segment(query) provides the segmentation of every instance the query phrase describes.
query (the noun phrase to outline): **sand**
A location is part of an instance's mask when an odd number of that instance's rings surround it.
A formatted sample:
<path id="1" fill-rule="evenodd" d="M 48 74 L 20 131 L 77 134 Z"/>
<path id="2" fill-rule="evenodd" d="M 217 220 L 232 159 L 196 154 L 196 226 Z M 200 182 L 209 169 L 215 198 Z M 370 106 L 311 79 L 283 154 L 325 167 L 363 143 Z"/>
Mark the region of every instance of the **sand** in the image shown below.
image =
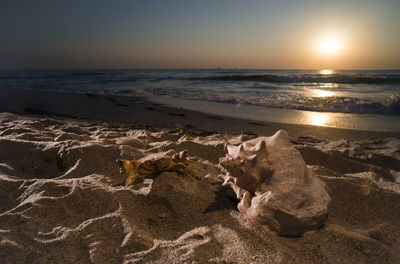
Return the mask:
<path id="1" fill-rule="evenodd" d="M 17 95 L 3 90 L 0 94 L 0 110 L 24 114 L 19 115 L 3 112 L 0 116 L 0 263 L 287 263 L 400 263 L 400 142 L 397 133 L 383 133 L 273 124 L 251 125 L 252 121 L 230 119 L 140 102 L 140 98 L 132 98 L 51 93 L 21 92 L 19 101 L 12 97 Z M 251 132 L 270 136 L 279 128 L 285 128 L 311 170 L 326 183 L 332 199 L 326 224 L 319 230 L 309 232 L 298 238 L 282 237 L 254 228 L 236 208 L 236 202 L 227 197 L 221 187 L 221 182 L 217 176 L 222 171 L 217 159 L 225 155 L 225 144 L 239 144 L 256 136 L 244 131 L 257 127 Z M 195 175 L 167 172 L 144 179 L 127 188 L 123 186 L 126 175 L 120 174 L 115 159 L 149 159 L 171 154 L 184 149 L 188 150 Z M 141 123 L 146 120 L 157 129 Z M 220 133 L 209 133 L 210 128 Z"/>

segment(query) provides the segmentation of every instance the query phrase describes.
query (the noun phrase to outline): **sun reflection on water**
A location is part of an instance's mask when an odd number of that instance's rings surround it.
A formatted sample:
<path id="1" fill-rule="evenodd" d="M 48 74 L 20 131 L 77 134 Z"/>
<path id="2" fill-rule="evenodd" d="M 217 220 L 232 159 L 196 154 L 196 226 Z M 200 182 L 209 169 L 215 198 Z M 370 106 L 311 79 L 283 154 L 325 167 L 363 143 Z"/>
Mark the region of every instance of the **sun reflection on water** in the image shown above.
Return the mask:
<path id="1" fill-rule="evenodd" d="M 319 73 L 319 74 L 324 75 L 329 75 L 334 73 L 334 71 L 329 69 L 322 69 L 324 70 L 320 70 Z"/>
<path id="2" fill-rule="evenodd" d="M 319 88 L 331 88 L 338 87 L 338 85 L 333 83 L 326 83 L 318 85 L 321 87 Z"/>
<path id="3" fill-rule="evenodd" d="M 327 126 L 330 122 L 331 118 L 330 113 L 312 112 L 307 112 L 306 115 L 306 119 L 308 124 L 319 126 Z"/>
<path id="4" fill-rule="evenodd" d="M 313 89 L 312 91 L 315 97 L 329 97 L 334 95 L 335 93 L 331 91 L 321 90 L 317 89 Z"/>

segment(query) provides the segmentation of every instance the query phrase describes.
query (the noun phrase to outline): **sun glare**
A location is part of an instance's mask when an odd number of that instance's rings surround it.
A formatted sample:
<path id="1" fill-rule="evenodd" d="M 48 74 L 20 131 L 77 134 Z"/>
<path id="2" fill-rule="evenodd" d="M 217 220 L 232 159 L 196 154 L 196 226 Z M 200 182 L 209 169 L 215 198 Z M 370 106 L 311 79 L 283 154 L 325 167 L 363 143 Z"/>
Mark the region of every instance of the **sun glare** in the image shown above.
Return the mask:
<path id="1" fill-rule="evenodd" d="M 341 49 L 342 47 L 342 43 L 339 38 L 335 37 L 327 37 L 323 39 L 322 39 L 320 43 L 319 44 L 319 48 L 321 52 L 322 53 L 326 55 L 334 55 L 338 53 Z"/>
<path id="2" fill-rule="evenodd" d="M 320 70 L 319 73 L 319 74 L 324 75 L 330 75 L 334 73 L 334 71 L 329 69 L 322 69 L 324 70 Z"/>
<path id="3" fill-rule="evenodd" d="M 334 95 L 335 93 L 330 91 L 315 89 L 312 90 L 312 91 L 315 97 L 329 97 Z"/>
<path id="4" fill-rule="evenodd" d="M 320 126 L 327 126 L 330 121 L 330 114 L 328 113 L 312 112 L 308 112 L 307 117 L 309 123 L 313 125 Z"/>

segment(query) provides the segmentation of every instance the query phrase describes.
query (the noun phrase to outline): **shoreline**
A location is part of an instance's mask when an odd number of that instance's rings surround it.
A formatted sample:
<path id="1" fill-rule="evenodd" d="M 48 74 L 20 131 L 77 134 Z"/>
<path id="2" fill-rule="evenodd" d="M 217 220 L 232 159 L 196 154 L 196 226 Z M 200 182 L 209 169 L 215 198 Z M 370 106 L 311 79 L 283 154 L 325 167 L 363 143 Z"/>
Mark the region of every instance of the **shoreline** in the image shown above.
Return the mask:
<path id="1" fill-rule="evenodd" d="M 178 106 L 188 110 L 196 111 L 247 120 L 254 120 L 259 122 L 300 125 L 307 125 L 352 130 L 357 130 L 383 132 L 400 132 L 400 123 L 398 123 L 398 116 L 394 115 L 386 115 L 366 113 L 362 114 L 342 112 L 322 112 L 279 107 L 271 107 L 254 104 L 238 104 L 210 101 L 187 99 L 172 97 L 148 97 L 149 101 L 155 103 L 160 103 L 171 107 Z"/>
<path id="2" fill-rule="evenodd" d="M 38 91 L 15 89 L 0 89 L 0 112 L 8 112 L 20 115 L 28 115 L 52 116 L 90 121 L 102 121 L 110 123 L 129 124 L 145 123 L 158 128 L 193 128 L 201 130 L 235 134 L 248 133 L 263 136 L 270 136 L 280 129 L 286 130 L 292 140 L 304 137 L 309 137 L 322 140 L 337 140 L 345 137 L 350 140 L 377 139 L 391 137 L 400 138 L 400 132 L 373 131 L 345 129 L 319 126 L 265 122 L 227 117 L 167 106 L 150 102 L 142 97 L 107 95 Z"/>

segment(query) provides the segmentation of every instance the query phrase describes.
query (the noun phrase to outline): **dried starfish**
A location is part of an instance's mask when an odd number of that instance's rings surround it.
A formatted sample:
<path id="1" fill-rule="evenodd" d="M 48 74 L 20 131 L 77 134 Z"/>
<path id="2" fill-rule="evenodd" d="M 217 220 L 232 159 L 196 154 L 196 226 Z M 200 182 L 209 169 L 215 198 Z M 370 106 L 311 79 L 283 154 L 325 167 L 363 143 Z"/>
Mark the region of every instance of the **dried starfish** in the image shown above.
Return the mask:
<path id="1" fill-rule="evenodd" d="M 182 171 L 189 161 L 187 149 L 171 156 L 165 156 L 158 159 L 148 160 L 145 161 L 135 160 L 130 161 L 117 159 L 116 161 L 120 167 L 120 173 L 129 173 L 125 185 L 127 187 L 131 185 L 139 178 L 143 178 L 150 175 L 156 175 L 161 173 L 165 171 Z M 186 170 L 190 170 L 187 167 Z"/>

